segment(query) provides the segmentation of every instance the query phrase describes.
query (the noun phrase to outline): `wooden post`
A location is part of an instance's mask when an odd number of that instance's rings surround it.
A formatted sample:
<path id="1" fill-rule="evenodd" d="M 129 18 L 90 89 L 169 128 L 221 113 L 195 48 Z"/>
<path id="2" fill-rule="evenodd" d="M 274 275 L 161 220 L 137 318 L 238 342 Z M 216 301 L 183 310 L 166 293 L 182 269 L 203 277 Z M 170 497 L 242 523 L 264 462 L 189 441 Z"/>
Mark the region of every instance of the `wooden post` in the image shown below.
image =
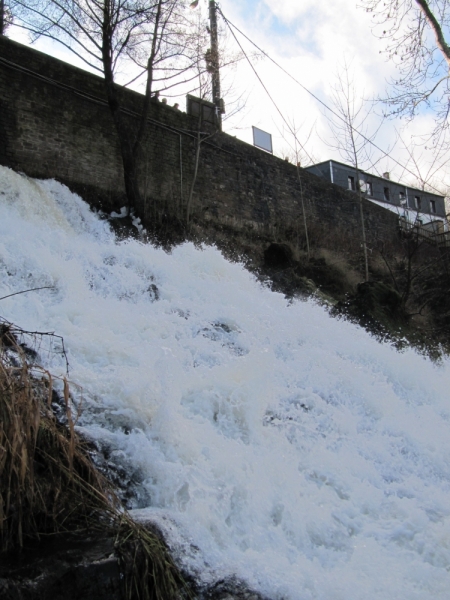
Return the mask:
<path id="1" fill-rule="evenodd" d="M 211 63 L 212 69 L 211 73 L 212 79 L 212 99 L 215 106 L 217 125 L 220 132 L 222 129 L 222 114 L 223 110 L 221 98 L 219 64 L 218 34 L 217 29 L 217 12 L 215 0 L 210 0 L 209 5 L 210 34 L 211 42 Z"/>

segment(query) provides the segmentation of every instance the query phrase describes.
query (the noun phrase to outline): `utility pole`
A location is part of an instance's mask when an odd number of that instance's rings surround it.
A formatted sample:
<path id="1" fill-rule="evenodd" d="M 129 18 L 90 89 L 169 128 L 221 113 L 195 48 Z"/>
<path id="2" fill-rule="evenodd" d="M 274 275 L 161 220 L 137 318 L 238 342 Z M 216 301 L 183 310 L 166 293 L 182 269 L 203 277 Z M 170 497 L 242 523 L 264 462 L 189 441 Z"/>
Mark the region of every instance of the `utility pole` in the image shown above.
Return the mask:
<path id="1" fill-rule="evenodd" d="M 5 23 L 5 9 L 4 0 L 0 0 L 0 35 L 4 35 Z"/>
<path id="2" fill-rule="evenodd" d="M 215 107 L 215 114 L 216 122 L 220 131 L 222 130 L 222 116 L 225 112 L 224 103 L 221 97 L 219 67 L 220 69 L 218 41 L 217 20 L 217 6 L 215 0 L 209 0 L 209 17 L 210 25 L 209 29 L 211 44 L 211 48 L 208 49 L 205 56 L 207 67 L 207 71 L 211 74 L 212 84 L 212 100 Z M 199 5 L 199 0 L 195 0 L 190 4 L 190 8 L 194 9 Z"/>
<path id="3" fill-rule="evenodd" d="M 212 90 L 212 99 L 215 106 L 217 123 L 220 131 L 222 130 L 222 115 L 225 111 L 223 101 L 221 98 L 220 84 L 219 63 L 218 35 L 217 28 L 217 9 L 215 0 L 209 0 L 209 7 L 210 32 L 211 46 L 211 54 L 210 52 L 211 64 Z"/>

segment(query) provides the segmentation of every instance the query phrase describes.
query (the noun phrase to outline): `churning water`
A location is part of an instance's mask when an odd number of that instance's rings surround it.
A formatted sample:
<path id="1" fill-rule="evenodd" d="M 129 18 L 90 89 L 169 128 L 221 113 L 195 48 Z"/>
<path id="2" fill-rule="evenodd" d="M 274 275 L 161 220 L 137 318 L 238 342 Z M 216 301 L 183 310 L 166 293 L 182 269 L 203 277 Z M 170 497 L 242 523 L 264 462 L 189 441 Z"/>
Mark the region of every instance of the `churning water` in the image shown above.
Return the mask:
<path id="1" fill-rule="evenodd" d="M 83 412 L 79 420 L 79 429 L 105 449 L 133 491 L 134 516 L 152 520 L 162 527 L 178 560 L 205 583 L 233 575 L 270 597 L 291 600 L 425 600 L 450 598 L 450 363 L 437 366 L 410 350 L 400 354 L 387 345 L 381 345 L 356 326 L 330 318 L 324 310 L 312 302 L 289 302 L 262 286 L 240 265 L 227 262 L 217 250 L 185 244 L 169 253 L 132 240 L 118 243 L 106 222 L 91 212 L 82 200 L 54 181 L 36 182 L 0 166 L 0 297 L 25 289 L 44 286 L 52 287 L 1 300 L 0 315 L 27 330 L 54 331 L 64 337 L 71 368 L 70 379 L 83 387 Z M 46 366 L 63 375 L 64 363 L 59 355 L 42 354 Z"/>

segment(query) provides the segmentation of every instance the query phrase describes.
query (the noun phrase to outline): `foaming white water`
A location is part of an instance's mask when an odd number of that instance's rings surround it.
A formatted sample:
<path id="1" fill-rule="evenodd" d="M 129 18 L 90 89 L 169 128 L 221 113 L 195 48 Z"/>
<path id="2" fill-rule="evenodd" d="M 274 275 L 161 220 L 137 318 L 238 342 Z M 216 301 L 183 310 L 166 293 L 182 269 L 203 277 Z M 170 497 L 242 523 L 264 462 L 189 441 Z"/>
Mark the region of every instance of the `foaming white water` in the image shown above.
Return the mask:
<path id="1" fill-rule="evenodd" d="M 80 421 L 82 432 L 108 447 L 111 459 L 124 467 L 134 484 L 135 516 L 156 521 L 165 531 L 178 558 L 206 582 L 233 574 L 271 597 L 289 600 L 424 600 L 448 598 L 450 586 L 450 405 L 450 366 L 447 360 L 440 368 L 410 351 L 401 354 L 372 340 L 362 329 L 333 319 L 312 302 L 287 303 L 284 298 L 261 287 L 240 265 L 228 263 L 216 249 L 180 245 L 172 254 L 132 241 L 117 244 L 106 223 L 98 219 L 78 197 L 56 182 L 33 182 L 0 166 L 0 297 L 28 288 L 44 286 L 54 287 L 1 300 L 0 314 L 25 329 L 53 330 L 64 336 L 71 367 L 71 379 L 85 388 L 84 411 Z M 63 362 L 56 356 L 43 356 L 53 370 L 63 370 Z"/>

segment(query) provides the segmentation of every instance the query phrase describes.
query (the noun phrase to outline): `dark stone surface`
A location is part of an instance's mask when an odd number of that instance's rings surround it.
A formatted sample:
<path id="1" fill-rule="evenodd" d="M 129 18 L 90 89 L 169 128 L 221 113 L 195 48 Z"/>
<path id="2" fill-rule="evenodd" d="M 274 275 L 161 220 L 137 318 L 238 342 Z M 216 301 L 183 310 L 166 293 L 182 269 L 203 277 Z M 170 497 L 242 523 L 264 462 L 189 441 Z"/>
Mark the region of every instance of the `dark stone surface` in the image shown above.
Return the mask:
<path id="1" fill-rule="evenodd" d="M 30 545 L 25 552 L 7 555 L 0 555 L 0 600 L 123 600 L 118 560 L 114 555 L 113 539 L 104 537 L 79 539 L 73 536 L 63 536 Z"/>
<path id="2" fill-rule="evenodd" d="M 381 311 L 386 315 L 394 318 L 398 316 L 401 310 L 402 299 L 399 293 L 391 287 L 381 282 L 376 282 L 370 281 L 358 284 L 355 301 L 359 306 L 361 311 L 365 311 L 376 316 L 377 311 Z"/>
<path id="3" fill-rule="evenodd" d="M 279 243 L 272 243 L 264 250 L 264 261 L 266 266 L 273 267 L 283 268 L 287 267 L 291 265 L 293 260 L 293 253 L 291 248 L 287 244 Z"/>
<path id="4" fill-rule="evenodd" d="M 25 551 L 6 554 L 0 554 L 0 600 L 125 600 L 124 586 L 118 559 L 114 552 L 114 541 L 113 537 L 97 536 L 77 536 L 72 534 L 51 537 L 41 542 L 28 543 Z M 246 583 L 235 578 L 230 578 L 218 581 L 207 588 L 198 589 L 195 581 L 186 573 L 186 581 L 190 582 L 192 598 L 199 600 L 270 600 L 249 587 Z M 155 526 L 148 522 L 147 527 L 154 533 L 161 535 Z"/>
<path id="5" fill-rule="evenodd" d="M 333 316 L 343 315 L 367 329 L 379 339 L 392 340 L 400 348 L 404 342 L 404 336 L 413 334 L 408 329 L 409 317 L 403 305 L 401 295 L 389 285 L 379 281 L 370 281 L 358 284 L 355 294 L 349 295 L 345 301 L 337 303 L 331 312 Z M 421 340 L 416 339 L 416 344 Z"/>
<path id="6" fill-rule="evenodd" d="M 199 600 L 268 600 L 270 599 L 251 589 L 243 582 L 233 578 L 232 578 L 219 581 L 199 595 Z"/>

